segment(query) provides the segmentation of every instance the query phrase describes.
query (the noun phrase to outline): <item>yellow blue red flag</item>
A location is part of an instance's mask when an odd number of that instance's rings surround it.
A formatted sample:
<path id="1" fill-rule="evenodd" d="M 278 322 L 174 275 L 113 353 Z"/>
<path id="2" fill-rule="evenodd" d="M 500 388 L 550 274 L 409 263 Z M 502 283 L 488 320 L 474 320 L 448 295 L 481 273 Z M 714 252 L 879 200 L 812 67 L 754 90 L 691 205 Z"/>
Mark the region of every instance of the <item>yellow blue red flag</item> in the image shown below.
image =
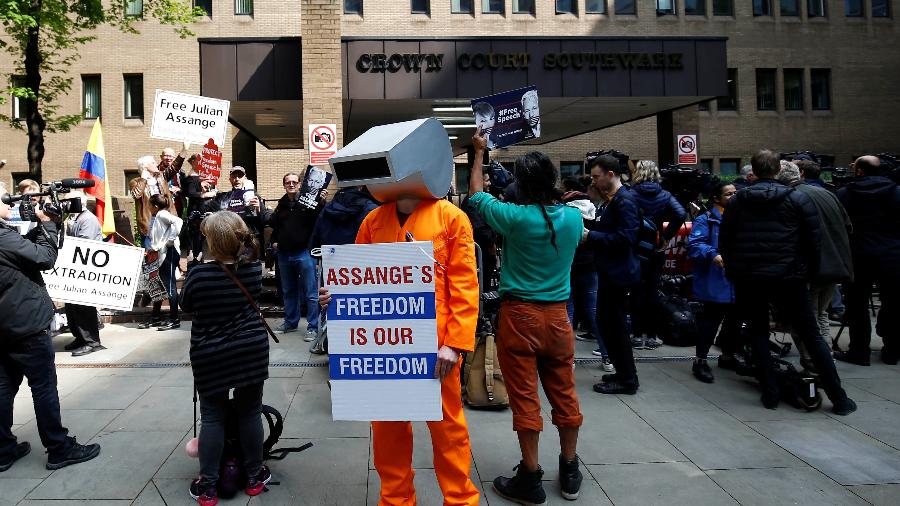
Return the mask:
<path id="1" fill-rule="evenodd" d="M 86 189 L 88 194 L 96 197 L 96 208 L 95 213 L 102 225 L 102 232 L 105 236 L 115 232 L 114 215 L 112 211 L 111 193 L 106 175 L 105 153 L 100 120 L 96 119 L 82 162 L 79 177 L 96 181 L 95 187 Z"/>

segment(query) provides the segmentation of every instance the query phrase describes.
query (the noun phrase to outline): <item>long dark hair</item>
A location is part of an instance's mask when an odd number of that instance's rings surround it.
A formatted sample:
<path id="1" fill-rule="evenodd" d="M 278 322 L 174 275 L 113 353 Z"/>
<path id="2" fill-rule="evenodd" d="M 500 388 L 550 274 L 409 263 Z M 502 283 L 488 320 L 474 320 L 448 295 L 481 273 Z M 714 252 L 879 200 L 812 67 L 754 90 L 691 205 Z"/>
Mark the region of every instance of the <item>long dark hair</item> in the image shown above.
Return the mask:
<path id="1" fill-rule="evenodd" d="M 551 235 L 551 243 L 558 253 L 555 230 L 544 206 L 558 203 L 561 197 L 561 193 L 558 186 L 559 182 L 559 174 L 557 169 L 546 155 L 541 152 L 534 151 L 521 156 L 516 160 L 513 171 L 516 182 L 519 203 L 523 205 L 537 205 L 541 211 Z"/>

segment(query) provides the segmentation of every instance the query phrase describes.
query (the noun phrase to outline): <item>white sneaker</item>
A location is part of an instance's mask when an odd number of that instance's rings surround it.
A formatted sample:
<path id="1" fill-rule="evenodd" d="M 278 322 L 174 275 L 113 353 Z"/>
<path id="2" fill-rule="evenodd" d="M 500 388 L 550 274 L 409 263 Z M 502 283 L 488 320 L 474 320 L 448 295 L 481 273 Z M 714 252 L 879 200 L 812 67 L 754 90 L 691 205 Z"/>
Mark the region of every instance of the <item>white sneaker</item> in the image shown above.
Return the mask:
<path id="1" fill-rule="evenodd" d="M 633 348 L 638 350 L 649 349 L 647 345 L 647 340 L 646 336 L 633 336 L 631 339 L 631 344 Z"/>
<path id="2" fill-rule="evenodd" d="M 601 366 L 600 366 L 603 371 L 610 373 L 614 373 L 615 369 L 610 361 L 608 357 L 602 359 Z"/>
<path id="3" fill-rule="evenodd" d="M 304 340 L 306 342 L 311 342 L 317 339 L 317 332 L 307 330 Z"/>
<path id="4" fill-rule="evenodd" d="M 598 349 L 591 350 L 593 355 L 602 357 L 603 356 L 602 352 Z"/>
<path id="5" fill-rule="evenodd" d="M 663 345 L 665 343 L 658 337 L 650 337 L 646 339 L 646 349 L 655 349 Z"/>

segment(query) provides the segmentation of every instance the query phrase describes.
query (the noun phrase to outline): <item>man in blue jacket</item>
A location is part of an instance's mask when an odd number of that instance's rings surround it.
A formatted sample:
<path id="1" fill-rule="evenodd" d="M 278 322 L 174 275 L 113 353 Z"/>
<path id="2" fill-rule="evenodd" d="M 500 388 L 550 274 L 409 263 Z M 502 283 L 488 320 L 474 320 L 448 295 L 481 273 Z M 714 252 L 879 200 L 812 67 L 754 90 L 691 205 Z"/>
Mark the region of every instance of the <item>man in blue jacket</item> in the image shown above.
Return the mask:
<path id="1" fill-rule="evenodd" d="M 626 305 L 628 290 L 640 281 L 640 264 L 634 252 L 640 225 L 638 208 L 630 192 L 622 186 L 621 177 L 628 169 L 621 167 L 616 158 L 605 155 L 588 160 L 592 184 L 600 193 L 606 196 L 607 203 L 600 217 L 592 226 L 586 240 L 594 249 L 594 255 L 599 277 L 599 287 L 597 301 L 597 323 L 616 373 L 603 375 L 602 381 L 593 387 L 596 392 L 607 394 L 635 394 L 639 386 L 631 345 L 626 326 Z"/>

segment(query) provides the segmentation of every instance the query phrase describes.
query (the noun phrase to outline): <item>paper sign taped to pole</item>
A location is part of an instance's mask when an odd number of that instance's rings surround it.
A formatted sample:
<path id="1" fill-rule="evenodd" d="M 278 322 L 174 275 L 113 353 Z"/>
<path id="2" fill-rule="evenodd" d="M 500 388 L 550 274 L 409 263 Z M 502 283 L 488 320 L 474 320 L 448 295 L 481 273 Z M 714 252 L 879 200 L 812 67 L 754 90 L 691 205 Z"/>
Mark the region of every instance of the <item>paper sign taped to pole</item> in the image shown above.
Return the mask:
<path id="1" fill-rule="evenodd" d="M 155 94 L 150 138 L 185 142 L 202 145 L 212 138 L 218 147 L 224 146 L 226 136 L 230 105 L 230 101 L 206 97 L 162 90 L 156 90 Z"/>
<path id="2" fill-rule="evenodd" d="M 50 298 L 60 302 L 115 309 L 131 310 L 141 271 L 144 252 L 142 248 L 72 237 L 65 237 L 63 247 L 59 251 L 57 260 L 53 268 L 42 273 Z"/>
<path id="3" fill-rule="evenodd" d="M 442 419 L 441 384 L 434 376 L 438 348 L 434 274 L 433 247 L 432 242 L 407 242 L 400 243 L 330 246 L 322 246 L 323 278 L 333 298 L 328 308 L 329 362 L 333 419 L 361 421 L 433 421 Z"/>

